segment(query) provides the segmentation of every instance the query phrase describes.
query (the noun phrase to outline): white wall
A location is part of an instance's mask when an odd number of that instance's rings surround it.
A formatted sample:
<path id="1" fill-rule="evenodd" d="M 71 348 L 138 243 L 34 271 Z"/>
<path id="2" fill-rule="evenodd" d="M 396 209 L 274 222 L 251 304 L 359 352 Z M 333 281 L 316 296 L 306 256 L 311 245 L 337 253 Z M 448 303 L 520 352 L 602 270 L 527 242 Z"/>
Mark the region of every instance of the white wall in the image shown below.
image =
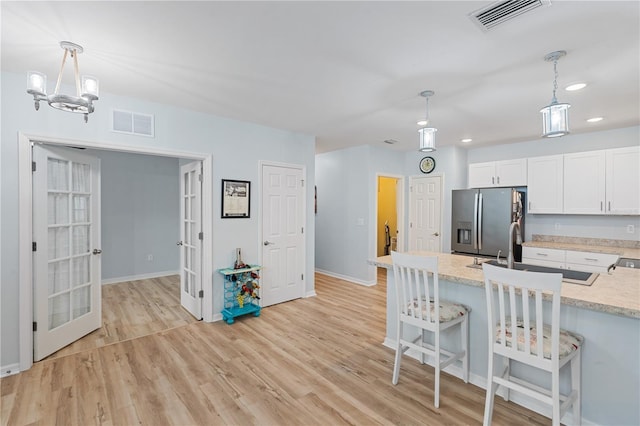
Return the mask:
<path id="1" fill-rule="evenodd" d="M 403 154 L 391 150 L 369 146 L 356 147 L 316 155 L 316 182 L 318 190 L 318 212 L 316 216 L 316 268 L 350 280 L 367 284 L 376 283 L 375 268 L 368 264 L 368 260 L 375 257 L 377 208 L 377 173 L 403 175 Z"/>
<path id="2" fill-rule="evenodd" d="M 154 148 L 185 152 L 213 154 L 212 210 L 214 217 L 205 219 L 212 221 L 213 236 L 212 247 L 214 269 L 231 266 L 236 246 L 244 248 L 244 260 L 252 263 L 258 261 L 261 247 L 259 216 L 260 160 L 304 165 L 306 169 L 306 209 L 307 213 L 306 234 L 306 293 L 313 293 L 314 248 L 313 204 L 315 137 L 237 121 L 146 101 L 103 93 L 96 103 L 96 110 L 85 124 L 81 115 L 57 111 L 43 104 L 37 113 L 33 107 L 33 100 L 25 93 L 24 84 L 25 78 L 23 74 L 1 73 L 1 175 L 1 264 L 0 365 L 18 364 L 18 296 L 19 292 L 18 271 L 18 179 L 18 132 L 87 141 L 108 143 L 125 147 Z M 221 178 L 252 181 L 251 219 L 220 220 Z M 155 139 L 109 132 L 111 108 L 122 109 L 155 115 Z M 222 280 L 220 274 L 214 273 L 214 312 L 219 313 L 222 307 Z"/>
<path id="3" fill-rule="evenodd" d="M 111 283 L 119 279 L 130 280 L 136 277 L 164 273 L 179 272 L 179 249 L 176 243 L 180 238 L 180 180 L 179 159 L 175 158 L 98 150 L 87 150 L 82 153 L 97 156 L 101 161 L 101 242 L 102 280 Z"/>

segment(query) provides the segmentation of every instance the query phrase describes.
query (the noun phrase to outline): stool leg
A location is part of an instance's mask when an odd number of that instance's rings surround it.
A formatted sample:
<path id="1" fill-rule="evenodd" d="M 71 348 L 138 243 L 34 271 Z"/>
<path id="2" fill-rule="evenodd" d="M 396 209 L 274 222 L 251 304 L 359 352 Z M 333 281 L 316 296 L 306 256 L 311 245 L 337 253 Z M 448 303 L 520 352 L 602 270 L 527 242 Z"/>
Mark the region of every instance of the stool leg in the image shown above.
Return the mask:
<path id="1" fill-rule="evenodd" d="M 581 348 L 578 348 L 577 353 L 571 361 L 571 376 L 572 390 L 576 391 L 577 393 L 575 401 L 573 403 L 573 421 L 574 425 L 581 425 Z"/>
<path id="2" fill-rule="evenodd" d="M 463 380 L 466 383 L 468 383 L 469 371 L 469 331 L 468 333 L 469 326 L 468 317 L 468 313 L 467 313 L 461 325 L 461 330 L 462 348 L 464 351 L 464 357 L 462 358 Z"/>
<path id="3" fill-rule="evenodd" d="M 494 396 L 497 388 L 497 384 L 493 382 L 494 370 L 494 355 L 490 348 L 487 374 L 486 395 L 484 417 L 483 426 L 490 426 L 492 422 L 492 416 L 494 400 Z"/>
<path id="4" fill-rule="evenodd" d="M 552 426 L 560 426 L 560 404 L 559 381 L 559 369 L 556 365 L 551 374 L 552 378 L 551 381 L 552 411 Z"/>
<path id="5" fill-rule="evenodd" d="M 400 366 L 401 362 L 402 352 L 402 342 L 401 344 L 402 330 L 403 328 L 400 320 L 398 320 L 398 324 L 396 330 L 397 332 L 396 337 L 397 341 L 394 367 L 392 380 L 392 384 L 396 385 L 398 383 Z"/>
<path id="6" fill-rule="evenodd" d="M 440 350 L 440 330 L 436 330 L 434 339 L 435 343 L 435 388 L 434 404 L 435 408 L 439 408 L 440 384 L 440 372 L 441 366 L 440 355 L 441 357 Z M 422 356 L 424 357 L 424 353 Z M 436 326 L 439 327 L 439 325 Z"/>

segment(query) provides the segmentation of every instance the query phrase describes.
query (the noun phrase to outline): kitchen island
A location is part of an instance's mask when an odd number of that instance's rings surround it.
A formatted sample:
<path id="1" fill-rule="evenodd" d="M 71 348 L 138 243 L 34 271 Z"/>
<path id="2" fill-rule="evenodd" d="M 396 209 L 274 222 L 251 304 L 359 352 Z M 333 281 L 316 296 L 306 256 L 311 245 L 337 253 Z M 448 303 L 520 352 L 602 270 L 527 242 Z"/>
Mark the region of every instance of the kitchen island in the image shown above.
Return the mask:
<path id="1" fill-rule="evenodd" d="M 580 334 L 585 338 L 582 357 L 582 415 L 584 424 L 617 425 L 640 425 L 640 408 L 637 403 L 640 399 L 640 270 L 628 268 L 618 268 L 610 274 L 601 274 L 591 286 L 563 283 L 562 296 L 561 327 Z M 485 389 L 488 351 L 487 340 L 487 318 L 483 275 L 482 270 L 468 267 L 473 261 L 474 257 L 430 252 L 415 252 L 415 254 L 437 256 L 439 265 L 440 294 L 441 298 L 463 303 L 472 309 L 470 316 L 470 382 Z M 395 348 L 396 336 L 396 324 L 395 287 L 392 268 L 391 256 L 383 256 L 369 262 L 377 266 L 387 268 L 387 313 L 385 345 Z M 512 401 L 549 416 L 550 410 L 522 396 L 515 394 Z M 544 385 L 548 378 L 525 366 L 513 370 L 520 374 L 524 374 Z M 461 378 L 461 371 L 454 365 L 444 370 Z M 564 392 L 568 386 L 569 376 L 563 371 L 561 388 Z M 444 342 L 454 344 L 456 335 Z M 569 412 L 564 420 L 572 419 Z"/>

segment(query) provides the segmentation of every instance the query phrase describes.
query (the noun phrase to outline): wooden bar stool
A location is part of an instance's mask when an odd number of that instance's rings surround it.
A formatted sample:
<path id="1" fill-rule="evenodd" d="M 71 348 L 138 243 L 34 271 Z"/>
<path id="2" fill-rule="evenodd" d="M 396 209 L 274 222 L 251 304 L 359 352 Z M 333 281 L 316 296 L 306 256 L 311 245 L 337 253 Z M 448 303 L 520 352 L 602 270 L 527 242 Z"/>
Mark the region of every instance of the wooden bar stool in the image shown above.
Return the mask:
<path id="1" fill-rule="evenodd" d="M 581 416 L 580 368 L 582 337 L 559 328 L 560 317 L 562 274 L 538 273 L 502 268 L 483 263 L 488 316 L 489 355 L 484 422 L 485 426 L 491 425 L 494 397 L 498 386 L 504 386 L 506 391 L 505 400 L 509 401 L 509 390 L 511 389 L 550 405 L 552 409 L 552 425 L 559 425 L 562 417 L 569 407 L 573 406 L 573 422 L 580 425 Z M 546 389 L 511 375 L 511 360 L 532 366 L 551 373 L 551 387 Z M 571 372 L 571 390 L 568 395 L 561 395 L 559 388 L 560 369 L 570 362 Z M 551 312 L 545 316 L 542 298 L 543 292 L 552 294 Z M 503 371 L 497 374 L 494 370 L 494 358 L 496 354 L 503 357 Z"/>
<path id="2" fill-rule="evenodd" d="M 397 344 L 392 382 L 395 386 L 398 382 L 401 359 L 402 354 L 410 348 L 420 352 L 421 362 L 425 363 L 425 355 L 433 356 L 435 360 L 435 389 L 434 404 L 437 409 L 439 405 L 440 371 L 457 360 L 461 360 L 464 383 L 468 382 L 469 365 L 468 360 L 468 318 L 470 309 L 462 305 L 439 299 L 438 264 L 438 258 L 392 252 L 393 267 L 396 287 L 396 296 L 398 313 L 396 333 Z M 440 332 L 451 328 L 460 325 L 461 345 L 461 350 L 455 353 L 442 349 L 440 345 Z M 404 336 L 404 325 L 411 325 L 420 329 L 420 336 L 408 341 Z M 434 333 L 434 346 L 425 341 L 426 332 Z"/>

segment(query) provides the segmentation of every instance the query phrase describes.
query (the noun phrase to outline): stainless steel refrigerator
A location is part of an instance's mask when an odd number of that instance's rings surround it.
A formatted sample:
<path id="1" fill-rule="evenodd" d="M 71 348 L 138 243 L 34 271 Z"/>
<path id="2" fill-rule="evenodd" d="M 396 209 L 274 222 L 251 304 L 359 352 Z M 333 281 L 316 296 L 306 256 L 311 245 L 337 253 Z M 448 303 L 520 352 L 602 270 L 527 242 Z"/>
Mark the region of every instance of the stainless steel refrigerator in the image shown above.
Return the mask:
<path id="1" fill-rule="evenodd" d="M 511 222 L 520 221 L 521 234 L 524 238 L 524 214 L 523 209 L 525 193 L 513 188 L 486 188 L 482 189 L 452 190 L 452 219 L 451 246 L 452 252 L 495 257 L 501 249 L 501 258 L 506 258 L 509 252 L 509 230 Z M 516 261 L 521 261 L 522 246 L 515 243 L 515 234 L 514 237 L 514 257 Z"/>

